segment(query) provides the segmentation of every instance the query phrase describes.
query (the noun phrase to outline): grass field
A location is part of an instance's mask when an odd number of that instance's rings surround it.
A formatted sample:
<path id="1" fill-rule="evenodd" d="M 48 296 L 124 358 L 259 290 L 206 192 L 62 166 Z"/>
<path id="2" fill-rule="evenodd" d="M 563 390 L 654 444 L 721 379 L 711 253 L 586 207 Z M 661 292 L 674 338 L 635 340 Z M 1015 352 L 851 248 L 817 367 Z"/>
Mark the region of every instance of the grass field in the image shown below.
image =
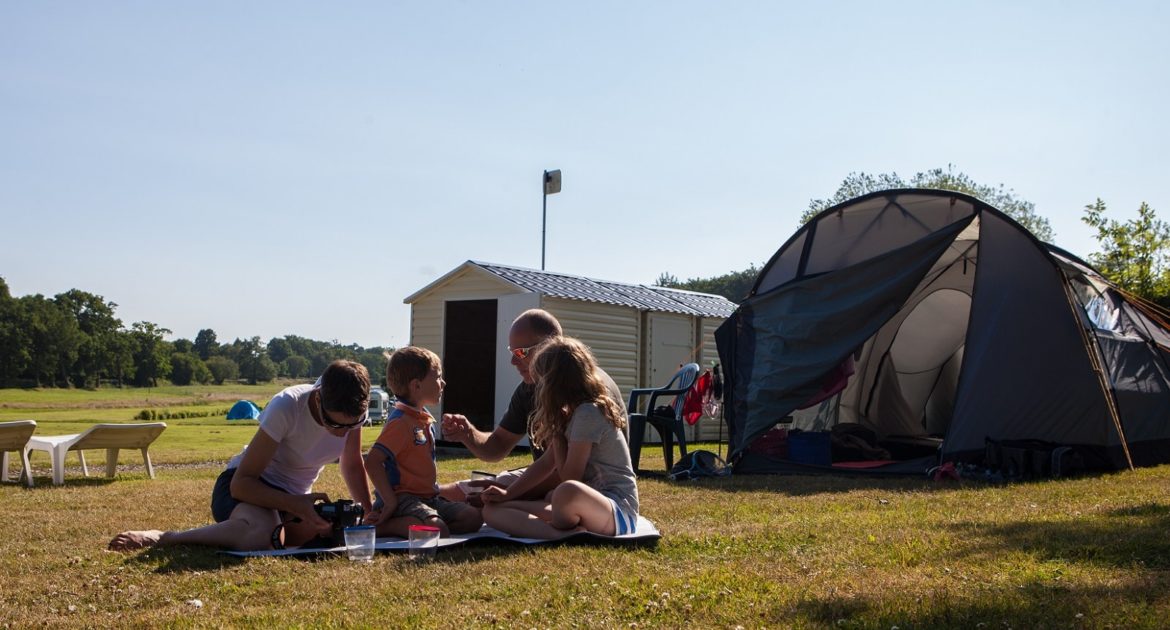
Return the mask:
<path id="1" fill-rule="evenodd" d="M 6 535 L 0 538 L 0 626 L 7 627 L 256 627 L 630 627 L 1035 628 L 1166 627 L 1170 614 L 1170 466 L 1076 479 L 1012 485 L 823 477 L 743 476 L 678 485 L 651 477 L 640 480 L 643 512 L 664 534 L 657 547 L 633 549 L 577 546 L 526 548 L 479 546 L 441 553 L 433 564 L 413 565 L 405 557 L 379 555 L 371 565 L 354 566 L 342 558 L 312 562 L 268 559 L 236 560 L 205 549 L 175 548 L 128 555 L 103 550 L 116 531 L 137 527 L 186 528 L 209 522 L 208 494 L 222 463 L 256 429 L 208 422 L 174 421 L 152 451 L 160 469 L 155 481 L 133 466 L 113 480 L 70 473 L 64 486 L 49 486 L 47 460 L 34 461 L 37 486 L 0 485 Z M 440 478 L 453 481 L 484 465 L 472 458 L 441 458 Z M 336 466 L 329 466 L 317 487 L 337 497 L 344 491 Z M 75 430 L 84 423 L 62 419 L 44 423 L 45 428 Z M 526 459 L 515 456 L 498 467 L 522 465 Z M 657 453 L 643 453 L 648 466 Z"/>

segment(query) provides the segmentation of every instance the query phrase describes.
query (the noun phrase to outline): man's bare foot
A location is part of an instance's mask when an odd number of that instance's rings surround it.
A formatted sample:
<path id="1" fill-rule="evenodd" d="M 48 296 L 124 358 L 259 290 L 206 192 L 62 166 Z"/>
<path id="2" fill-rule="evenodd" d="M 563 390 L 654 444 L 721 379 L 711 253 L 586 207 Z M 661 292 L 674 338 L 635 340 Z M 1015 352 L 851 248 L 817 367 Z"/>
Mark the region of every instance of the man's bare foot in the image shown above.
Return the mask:
<path id="1" fill-rule="evenodd" d="M 123 532 L 115 536 L 108 545 L 108 548 L 113 551 L 129 551 L 141 549 L 156 545 L 160 540 L 164 532 L 160 530 L 144 530 L 142 531 L 129 531 Z"/>

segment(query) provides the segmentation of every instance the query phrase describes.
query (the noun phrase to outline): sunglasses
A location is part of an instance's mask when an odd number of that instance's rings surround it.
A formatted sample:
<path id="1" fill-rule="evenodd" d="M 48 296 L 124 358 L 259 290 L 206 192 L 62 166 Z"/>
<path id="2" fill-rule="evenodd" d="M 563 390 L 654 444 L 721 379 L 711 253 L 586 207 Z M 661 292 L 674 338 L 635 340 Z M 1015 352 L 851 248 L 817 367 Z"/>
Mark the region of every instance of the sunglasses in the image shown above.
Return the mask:
<path id="1" fill-rule="evenodd" d="M 538 347 L 539 344 L 535 344 L 528 347 L 513 348 L 507 345 L 506 348 L 510 354 L 516 358 L 522 360 L 527 359 L 534 349 Z"/>
<path id="2" fill-rule="evenodd" d="M 364 423 L 365 419 L 363 418 L 352 424 L 343 424 L 335 422 L 327 415 L 322 403 L 320 394 L 318 394 L 318 404 L 319 414 L 324 425 L 329 428 L 349 431 L 361 427 Z"/>

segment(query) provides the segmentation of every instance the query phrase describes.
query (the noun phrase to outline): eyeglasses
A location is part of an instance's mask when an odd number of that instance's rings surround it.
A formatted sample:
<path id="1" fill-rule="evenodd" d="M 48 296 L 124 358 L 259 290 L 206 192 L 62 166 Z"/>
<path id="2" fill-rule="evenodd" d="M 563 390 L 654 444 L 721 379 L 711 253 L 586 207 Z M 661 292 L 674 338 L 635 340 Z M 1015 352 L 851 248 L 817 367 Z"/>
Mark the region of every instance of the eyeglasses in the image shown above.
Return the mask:
<path id="1" fill-rule="evenodd" d="M 526 359 L 539 344 L 535 344 L 528 347 L 513 348 L 509 346 L 505 347 L 513 357 L 522 360 Z"/>
<path id="2" fill-rule="evenodd" d="M 319 414 L 324 425 L 329 428 L 348 431 L 361 427 L 365 423 L 365 418 L 360 419 L 356 422 L 351 424 L 344 424 L 338 423 L 329 418 L 323 406 L 320 393 L 318 393 L 318 404 Z"/>

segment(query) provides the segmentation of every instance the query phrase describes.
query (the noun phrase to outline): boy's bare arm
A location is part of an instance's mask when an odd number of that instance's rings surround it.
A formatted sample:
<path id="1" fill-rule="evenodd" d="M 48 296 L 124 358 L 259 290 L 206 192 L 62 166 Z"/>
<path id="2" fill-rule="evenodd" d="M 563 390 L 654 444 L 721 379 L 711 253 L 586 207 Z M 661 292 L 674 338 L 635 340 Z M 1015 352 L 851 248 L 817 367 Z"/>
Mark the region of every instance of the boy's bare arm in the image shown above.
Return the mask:
<path id="1" fill-rule="evenodd" d="M 377 522 L 381 522 L 387 519 L 395 511 L 397 504 L 397 499 L 389 480 L 385 473 L 384 464 L 387 458 L 385 453 L 377 446 L 373 446 L 368 452 L 365 459 L 367 473 L 380 496 L 384 504 L 381 509 L 380 515 Z"/>

